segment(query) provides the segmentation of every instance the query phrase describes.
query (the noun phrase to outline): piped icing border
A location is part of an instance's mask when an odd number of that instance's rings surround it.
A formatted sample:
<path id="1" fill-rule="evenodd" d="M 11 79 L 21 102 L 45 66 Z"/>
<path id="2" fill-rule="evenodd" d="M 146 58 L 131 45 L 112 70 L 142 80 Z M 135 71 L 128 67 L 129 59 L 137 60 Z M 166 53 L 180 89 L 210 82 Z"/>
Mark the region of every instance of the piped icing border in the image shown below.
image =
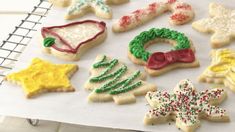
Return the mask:
<path id="1" fill-rule="evenodd" d="M 45 42 L 46 37 L 47 39 L 46 34 L 47 33 L 51 34 L 51 35 L 56 37 L 59 38 L 60 41 L 69 48 L 69 50 L 60 48 L 55 46 L 55 44 L 50 43 L 49 46 L 50 46 L 56 50 L 60 51 L 61 52 L 66 52 L 74 54 L 76 54 L 79 48 L 83 45 L 90 41 L 94 40 L 95 39 L 106 31 L 106 26 L 105 22 L 102 21 L 100 22 L 92 20 L 87 20 L 83 21 L 75 22 L 64 25 L 59 26 L 43 27 L 41 30 L 41 34 L 44 39 L 44 44 Z M 56 33 L 50 30 L 50 29 L 57 28 L 61 28 L 75 25 L 79 24 L 83 24 L 84 23 L 91 23 L 98 24 L 101 29 L 102 30 L 95 35 L 95 36 L 84 41 L 80 42 L 76 48 L 72 48 L 70 44 L 59 35 Z M 52 41 L 54 40 L 50 40 L 48 41 Z M 47 47 L 46 45 L 45 47 Z M 55 43 L 55 40 L 54 41 Z"/>

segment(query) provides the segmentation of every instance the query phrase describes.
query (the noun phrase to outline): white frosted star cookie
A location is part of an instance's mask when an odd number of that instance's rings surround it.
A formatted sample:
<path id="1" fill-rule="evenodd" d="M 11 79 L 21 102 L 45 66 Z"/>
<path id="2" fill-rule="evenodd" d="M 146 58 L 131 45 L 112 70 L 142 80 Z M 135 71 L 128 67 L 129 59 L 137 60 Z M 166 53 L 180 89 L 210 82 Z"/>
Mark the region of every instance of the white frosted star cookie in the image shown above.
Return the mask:
<path id="1" fill-rule="evenodd" d="M 209 6 L 209 13 L 211 17 L 199 20 L 200 21 L 193 22 L 192 27 L 198 31 L 201 32 L 213 32 L 213 34 L 210 41 L 211 41 L 211 44 L 212 48 L 219 48 L 225 45 L 228 45 L 231 41 L 231 39 L 235 37 L 235 10 L 229 9 L 225 7 L 220 4 L 216 3 L 211 3 Z"/>
<path id="2" fill-rule="evenodd" d="M 135 96 L 139 96 L 144 95 L 149 91 L 154 91 L 156 90 L 156 86 L 147 82 L 143 81 L 146 77 L 146 75 L 141 72 L 137 70 L 132 69 L 128 67 L 123 63 L 116 59 L 113 59 L 104 55 L 98 55 L 90 71 L 91 75 L 90 79 L 89 79 L 85 85 L 85 88 L 92 91 L 88 98 L 90 100 L 88 101 L 97 102 L 101 102 L 112 101 L 112 100 L 117 104 L 124 104 L 133 103 L 137 100 Z"/>
<path id="3" fill-rule="evenodd" d="M 179 0 L 164 0 L 164 2 L 154 2 L 150 4 L 146 7 L 141 9 L 138 9 L 127 15 L 122 16 L 122 17 L 113 24 L 113 31 L 116 32 L 122 32 L 130 30 L 143 24 L 153 19 L 158 16 L 163 14 L 166 12 L 170 11 L 172 12 L 172 16 L 171 14 L 169 22 L 174 25 L 180 25 L 188 22 L 194 18 L 194 12 L 191 6 L 191 5 L 188 4 Z"/>
<path id="4" fill-rule="evenodd" d="M 110 7 L 109 8 L 109 4 L 120 4 L 130 1 L 128 0 L 73 0 L 71 5 L 68 8 L 67 15 L 66 13 L 65 19 L 72 19 L 80 17 L 84 15 L 89 12 L 93 12 L 97 15 L 96 16 L 103 18 L 108 19 L 112 18 L 112 11 Z"/>
<path id="5" fill-rule="evenodd" d="M 64 25 L 59 26 L 43 27 L 41 31 L 41 34 L 43 38 L 43 46 L 42 46 L 45 52 L 66 60 L 79 60 L 81 56 L 82 55 L 89 49 L 101 43 L 106 39 L 107 33 L 106 25 L 104 22 L 100 22 L 92 20 L 86 20 L 84 21 L 80 21 L 71 23 Z"/>
<path id="6" fill-rule="evenodd" d="M 173 120 L 177 121 L 176 122 L 176 126 L 185 132 L 193 132 L 196 128 L 200 126 L 200 119 L 205 119 L 211 121 L 222 122 L 226 122 L 230 120 L 228 115 L 226 111 L 218 106 L 227 96 L 226 92 L 222 89 L 218 89 L 206 90 L 201 92 L 197 92 L 193 85 L 190 81 L 185 79 L 179 82 L 174 89 L 174 93 L 169 93 L 164 91 L 150 92 L 147 93 L 146 98 L 152 109 L 147 112 L 144 118 L 144 123 L 148 125 L 163 123 Z"/>

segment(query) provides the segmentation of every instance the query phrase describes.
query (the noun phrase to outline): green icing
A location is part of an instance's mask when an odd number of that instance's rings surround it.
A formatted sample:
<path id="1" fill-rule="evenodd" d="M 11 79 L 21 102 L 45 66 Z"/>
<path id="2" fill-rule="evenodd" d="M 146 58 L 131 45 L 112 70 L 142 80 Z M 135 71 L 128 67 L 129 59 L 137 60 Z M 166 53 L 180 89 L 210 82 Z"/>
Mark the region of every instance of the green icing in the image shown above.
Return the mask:
<path id="1" fill-rule="evenodd" d="M 127 92 L 138 87 L 143 83 L 140 81 L 134 83 L 132 82 L 141 75 L 140 71 L 138 71 L 134 72 L 131 76 L 123 80 L 122 81 L 121 77 L 124 76 L 128 69 L 127 70 L 127 66 L 123 65 L 115 69 L 118 69 L 111 73 L 110 72 L 115 68 L 113 67 L 117 67 L 118 63 L 118 60 L 116 59 L 110 60 L 112 61 L 107 61 L 107 60 L 106 56 L 102 56 L 104 57 L 98 62 L 93 65 L 93 68 L 105 68 L 105 70 L 99 75 L 95 77 L 92 77 L 89 81 L 94 83 L 97 82 L 101 82 L 106 81 L 102 86 L 96 89 L 95 90 L 96 93 L 100 93 L 107 92 L 110 94 L 114 95 Z"/>
<path id="2" fill-rule="evenodd" d="M 138 59 L 142 59 L 143 61 L 147 61 L 149 57 L 151 54 L 150 52 L 146 51 L 144 47 L 146 43 L 157 38 L 167 39 L 176 41 L 176 46 L 175 44 L 174 50 L 177 50 L 190 48 L 190 42 L 188 38 L 182 33 L 172 30 L 166 28 L 156 29 L 158 28 L 153 28 L 148 31 L 145 31 L 141 33 L 132 40 L 129 44 L 129 50 L 132 55 Z"/>
<path id="3" fill-rule="evenodd" d="M 55 45 L 55 38 L 50 37 L 46 37 L 43 42 L 43 45 L 46 47 L 51 47 L 54 43 Z"/>

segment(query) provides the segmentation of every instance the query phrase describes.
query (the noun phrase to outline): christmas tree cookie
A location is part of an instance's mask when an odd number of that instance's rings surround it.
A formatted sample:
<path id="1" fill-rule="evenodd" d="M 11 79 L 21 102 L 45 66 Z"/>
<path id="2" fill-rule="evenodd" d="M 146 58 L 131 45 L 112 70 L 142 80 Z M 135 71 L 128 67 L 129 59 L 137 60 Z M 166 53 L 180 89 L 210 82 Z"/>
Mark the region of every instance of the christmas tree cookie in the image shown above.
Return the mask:
<path id="1" fill-rule="evenodd" d="M 196 58 L 195 53 L 195 49 L 192 43 L 189 39 L 185 34 L 170 29 L 164 28 L 152 28 L 152 29 L 142 32 L 138 35 L 132 40 L 130 41 L 129 45 L 128 56 L 132 62 L 133 62 L 140 65 L 144 65 L 146 70 L 150 75 L 154 76 L 158 76 L 174 69 L 181 68 L 188 68 L 197 67 L 199 66 L 199 62 Z M 147 51 L 146 52 L 146 48 L 152 44 L 154 44 L 157 42 L 166 42 L 172 45 L 173 49 L 171 51 L 165 52 L 160 52 L 151 53 Z"/>
<path id="2" fill-rule="evenodd" d="M 211 3 L 209 6 L 209 10 L 210 18 L 201 19 L 201 20 L 194 22 L 193 21 L 192 27 L 200 32 L 213 32 L 213 34 L 210 41 L 211 41 L 211 46 L 214 48 L 219 48 L 223 46 L 228 45 L 235 36 L 235 16 L 234 14 L 235 10 L 229 9 L 220 4 L 216 3 Z"/>
<path id="3" fill-rule="evenodd" d="M 211 65 L 208 67 L 206 69 L 199 77 L 199 81 L 203 82 L 219 84 L 223 84 L 228 87 L 233 91 L 235 92 L 235 54 L 235 50 L 225 49 L 220 49 L 216 50 L 212 50 L 211 54 L 212 60 Z"/>
<path id="4" fill-rule="evenodd" d="M 109 8 L 109 4 L 120 4 L 128 2 L 130 0 L 73 0 L 71 5 L 68 8 L 67 15 L 66 13 L 65 19 L 72 19 L 80 17 L 89 12 L 94 12 L 98 17 L 108 19 L 112 18 L 112 11 L 110 7 Z"/>
<path id="5" fill-rule="evenodd" d="M 78 66 L 73 64 L 54 64 L 50 62 L 37 58 L 35 58 L 34 60 L 33 58 L 31 65 L 27 68 L 18 72 L 7 75 L 5 79 L 8 81 L 21 85 L 25 94 L 26 94 L 27 98 L 30 98 L 44 92 L 70 92 L 75 91 L 69 80 L 70 77 L 78 70 Z"/>
<path id="6" fill-rule="evenodd" d="M 148 125 L 163 123 L 165 123 L 171 120 L 176 120 L 176 126 L 185 132 L 193 132 L 196 128 L 200 126 L 200 119 L 205 119 L 211 121 L 221 122 L 225 122 L 229 121 L 229 117 L 226 111 L 218 106 L 227 96 L 226 92 L 222 89 L 216 89 L 208 90 L 200 92 L 197 92 L 192 83 L 188 80 L 181 80 L 176 86 L 173 93 L 163 92 L 164 91 L 150 92 L 147 93 L 146 98 L 152 109 L 147 112 L 144 119 L 144 123 Z"/>
<path id="7" fill-rule="evenodd" d="M 141 72 L 140 71 L 129 68 L 123 63 L 116 59 L 113 59 L 108 57 L 104 55 L 98 55 L 91 69 L 91 76 L 90 78 L 85 85 L 85 88 L 92 91 L 88 98 L 90 100 L 88 101 L 97 102 L 101 102 L 112 101 L 112 100 L 117 104 L 122 104 L 133 103 L 137 100 L 135 96 L 139 96 L 144 95 L 149 91 L 154 91 L 156 90 L 156 86 L 143 81 L 144 80 L 146 76 Z"/>
<path id="8" fill-rule="evenodd" d="M 106 39 L 107 33 L 106 25 L 104 22 L 100 22 L 92 20 L 87 20 L 83 21 L 80 21 L 71 23 L 64 25 L 59 26 L 43 27 L 41 31 L 41 34 L 43 38 L 43 46 L 42 46 L 45 52 L 66 60 L 79 60 L 82 54 L 83 54 L 89 49 L 101 43 Z"/>

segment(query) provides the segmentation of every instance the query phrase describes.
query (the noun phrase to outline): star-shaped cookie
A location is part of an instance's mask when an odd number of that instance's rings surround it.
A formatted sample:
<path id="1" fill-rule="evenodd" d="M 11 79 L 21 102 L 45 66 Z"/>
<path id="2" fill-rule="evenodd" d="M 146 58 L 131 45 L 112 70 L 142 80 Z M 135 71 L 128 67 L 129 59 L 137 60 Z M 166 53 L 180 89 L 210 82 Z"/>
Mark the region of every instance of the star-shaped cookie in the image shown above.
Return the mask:
<path id="1" fill-rule="evenodd" d="M 211 3 L 209 6 L 209 13 L 211 17 L 209 18 L 198 20 L 200 21 L 193 22 L 192 27 L 200 32 L 213 32 L 213 34 L 211 38 L 211 45 L 213 48 L 217 48 L 221 47 L 230 43 L 231 39 L 235 37 L 235 10 L 232 10 L 222 6 L 222 5 L 215 3 Z"/>
<path id="2" fill-rule="evenodd" d="M 156 124 L 163 123 L 167 122 L 172 119 L 176 121 L 176 126 L 185 132 L 193 132 L 196 128 L 200 126 L 200 119 L 206 119 L 210 121 L 219 121 L 223 122 L 229 121 L 229 117 L 226 111 L 218 106 L 227 96 L 226 92 L 222 89 L 216 89 L 208 90 L 197 92 L 195 87 L 193 86 L 192 82 L 186 79 L 179 82 L 174 89 L 174 93 L 170 93 L 162 91 L 152 92 L 147 92 L 146 98 L 148 102 L 152 108 L 145 116 L 144 121 L 145 124 Z"/>
<path id="3" fill-rule="evenodd" d="M 77 18 L 82 16 L 88 12 L 94 12 L 98 17 L 108 19 L 112 18 L 112 11 L 110 7 L 107 5 L 112 4 L 119 4 L 124 3 L 130 1 L 128 0 L 73 0 L 71 5 L 68 8 L 67 15 L 66 13 L 65 19 L 72 19 Z"/>
<path id="4" fill-rule="evenodd" d="M 70 82 L 69 79 L 70 76 L 77 71 L 78 67 L 77 65 L 73 64 L 53 64 L 47 61 L 42 60 L 38 58 L 36 58 L 32 60 L 31 65 L 27 68 L 21 71 L 14 73 L 12 73 L 6 76 L 6 80 L 16 83 L 22 86 L 25 93 L 28 98 L 32 98 L 31 97 L 43 92 L 57 92 L 62 91 L 66 92 L 75 91 Z"/>
<path id="5" fill-rule="evenodd" d="M 217 50 L 213 50 L 211 53 L 212 60 L 211 64 L 199 77 L 199 81 L 203 82 L 220 84 L 224 84 L 229 87 L 229 88 L 235 92 L 235 80 L 232 78 L 235 76 L 234 72 L 235 64 L 235 52 L 234 50 L 226 49 L 219 49 Z"/>

